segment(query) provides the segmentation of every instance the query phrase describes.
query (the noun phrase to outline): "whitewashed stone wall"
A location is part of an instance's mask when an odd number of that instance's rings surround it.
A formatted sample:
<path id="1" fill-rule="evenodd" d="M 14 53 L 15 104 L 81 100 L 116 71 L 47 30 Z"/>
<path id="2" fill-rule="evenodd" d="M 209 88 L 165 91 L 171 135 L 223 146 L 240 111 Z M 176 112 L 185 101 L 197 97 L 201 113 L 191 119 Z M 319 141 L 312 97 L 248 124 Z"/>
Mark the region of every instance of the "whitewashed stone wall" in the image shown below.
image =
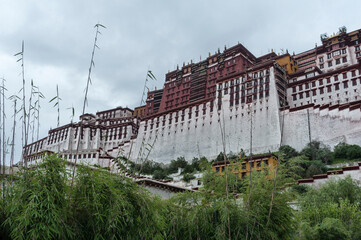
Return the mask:
<path id="1" fill-rule="evenodd" d="M 248 154 L 250 150 L 251 118 L 252 122 L 253 153 L 262 153 L 270 151 L 276 151 L 280 143 L 280 121 L 278 95 L 276 92 L 275 79 L 273 67 L 270 68 L 270 82 L 269 97 L 257 100 L 250 104 L 241 104 L 230 107 L 229 100 L 230 94 L 223 95 L 222 102 L 222 108 L 219 112 L 217 109 L 217 99 L 214 104 L 213 112 L 210 112 L 210 103 L 206 103 L 206 112 L 203 116 L 203 104 L 198 107 L 199 110 L 198 117 L 196 117 L 196 106 L 192 108 L 192 118 L 188 119 L 189 108 L 185 110 L 185 116 L 184 121 L 181 121 L 182 111 L 177 112 L 179 117 L 177 124 L 175 120 L 176 113 L 171 113 L 164 116 L 166 120 L 165 126 L 162 126 L 163 117 L 160 117 L 159 128 L 156 127 L 156 121 L 154 118 L 154 125 L 152 131 L 150 128 L 149 119 L 147 130 L 145 130 L 145 121 L 141 122 L 137 139 L 133 144 L 131 159 L 136 160 L 142 147 L 142 142 L 154 145 L 148 158 L 160 162 L 166 163 L 180 156 L 184 156 L 186 160 L 190 161 L 194 157 L 204 156 L 208 158 L 215 158 L 223 150 L 221 130 L 221 125 L 225 130 L 225 143 L 226 153 L 231 152 L 238 153 L 242 148 Z M 169 125 L 169 119 L 172 115 L 172 123 Z"/>
<path id="2" fill-rule="evenodd" d="M 327 109 L 320 110 L 319 108 L 314 109 L 309 107 L 310 126 L 311 132 L 311 139 L 324 143 L 332 148 L 340 142 L 344 141 L 349 144 L 361 144 L 361 112 L 359 108 L 352 111 L 348 109 L 341 110 L 335 109 L 331 111 Z M 283 143 L 291 146 L 298 150 L 300 150 L 305 147 L 309 141 L 309 134 L 307 109 L 291 112 L 288 110 L 280 114 L 285 114 L 285 123 L 284 128 Z"/>

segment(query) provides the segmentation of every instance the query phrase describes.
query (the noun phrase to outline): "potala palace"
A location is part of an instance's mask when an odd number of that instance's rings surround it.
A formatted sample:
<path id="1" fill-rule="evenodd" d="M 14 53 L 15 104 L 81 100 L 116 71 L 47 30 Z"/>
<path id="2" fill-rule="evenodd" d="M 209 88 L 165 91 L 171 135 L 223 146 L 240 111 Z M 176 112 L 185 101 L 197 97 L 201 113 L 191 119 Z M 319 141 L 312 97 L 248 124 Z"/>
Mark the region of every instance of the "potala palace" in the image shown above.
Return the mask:
<path id="1" fill-rule="evenodd" d="M 46 137 L 24 147 L 24 160 L 30 162 L 39 160 L 39 153 L 46 151 L 58 152 L 61 156 L 73 162 L 76 157 L 80 161 L 107 167 L 113 164 L 112 159 L 118 156 L 125 156 L 134 161 L 147 158 L 159 162 L 166 163 L 182 155 L 188 160 L 200 156 L 213 158 L 223 151 L 237 153 L 243 150 L 247 153 L 262 153 L 277 151 L 280 145 L 289 145 L 300 151 L 311 140 L 321 141 L 332 148 L 341 141 L 351 144 L 361 144 L 361 29 L 349 32 L 343 27 L 333 36 L 321 35 L 321 44 L 301 53 L 295 54 L 285 53 L 280 55 L 273 52 L 257 58 L 241 44 L 211 54 L 203 61 L 184 64 L 166 75 L 163 89 L 148 91 L 146 104 L 132 109 L 119 107 L 94 114 L 83 114 L 78 123 L 72 123 L 50 130 Z"/>

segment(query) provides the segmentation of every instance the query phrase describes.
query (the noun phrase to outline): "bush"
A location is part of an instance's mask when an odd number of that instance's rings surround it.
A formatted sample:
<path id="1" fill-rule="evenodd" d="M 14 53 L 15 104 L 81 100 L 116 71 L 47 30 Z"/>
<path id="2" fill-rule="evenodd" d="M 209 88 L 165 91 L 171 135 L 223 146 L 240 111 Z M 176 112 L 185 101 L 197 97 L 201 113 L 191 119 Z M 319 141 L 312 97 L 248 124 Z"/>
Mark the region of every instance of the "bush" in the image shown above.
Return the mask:
<path id="1" fill-rule="evenodd" d="M 168 167 L 168 173 L 177 173 L 178 169 L 178 168 L 182 168 L 184 169 L 188 164 L 188 163 L 185 159 L 184 157 L 178 157 L 177 160 L 171 160 L 171 162 Z"/>
<path id="2" fill-rule="evenodd" d="M 298 217 L 302 223 L 300 223 L 300 236 L 306 236 L 313 232 L 313 237 L 299 238 L 302 239 L 350 239 L 349 236 L 353 239 L 359 239 L 360 234 L 361 214 L 361 189 L 358 185 L 358 182 L 347 176 L 346 178 L 336 181 L 329 180 L 326 184 L 322 185 L 319 189 L 309 188 L 307 192 L 299 198 L 300 210 L 298 213 Z"/>
<path id="3" fill-rule="evenodd" d="M 349 146 L 346 151 L 346 157 L 349 159 L 354 159 L 361 158 L 361 147 L 357 145 L 349 145 Z"/>
<path id="4" fill-rule="evenodd" d="M 187 181 L 187 183 L 196 178 L 193 174 L 187 174 L 189 173 L 185 174 L 184 173 L 183 179 L 186 183 Z"/>
<path id="5" fill-rule="evenodd" d="M 286 160 L 287 160 L 298 155 L 298 153 L 295 149 L 288 145 L 284 145 L 279 148 L 279 151 L 284 154 L 285 161 Z"/>
<path id="6" fill-rule="evenodd" d="M 347 150 L 348 144 L 345 143 L 345 142 L 341 142 L 335 146 L 334 149 L 334 154 L 335 158 L 347 158 L 346 154 Z"/>
<path id="7" fill-rule="evenodd" d="M 308 158 L 308 159 L 313 160 L 321 160 L 323 163 L 328 164 L 332 159 L 332 153 L 329 148 L 317 141 L 313 141 L 308 144 L 307 145 L 300 153 Z"/>
<path id="8" fill-rule="evenodd" d="M 163 170 L 155 170 L 152 176 L 154 180 L 155 179 L 158 180 L 162 180 L 168 177 L 167 176 L 167 175 L 165 171 Z"/>
<path id="9" fill-rule="evenodd" d="M 357 145 L 350 145 L 344 142 L 342 142 L 340 143 L 334 147 L 334 155 L 336 158 L 351 159 L 349 160 L 354 159 L 361 158 L 361 147 Z"/>
<path id="10" fill-rule="evenodd" d="M 218 162 L 220 161 L 224 161 L 224 156 L 223 152 L 220 152 L 216 158 L 215 161 Z"/>

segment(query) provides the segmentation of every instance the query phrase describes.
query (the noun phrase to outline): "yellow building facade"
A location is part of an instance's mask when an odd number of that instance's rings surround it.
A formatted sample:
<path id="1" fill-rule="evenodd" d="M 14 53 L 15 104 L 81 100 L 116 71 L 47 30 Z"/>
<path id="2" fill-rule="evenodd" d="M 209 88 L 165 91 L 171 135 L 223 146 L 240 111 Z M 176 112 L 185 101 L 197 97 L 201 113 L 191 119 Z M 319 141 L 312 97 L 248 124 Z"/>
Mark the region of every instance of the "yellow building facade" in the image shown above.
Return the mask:
<path id="1" fill-rule="evenodd" d="M 277 157 L 273 154 L 265 154 L 263 155 L 259 155 L 250 157 L 246 157 L 242 159 L 238 159 L 238 160 L 234 162 L 226 161 L 226 165 L 224 161 L 214 162 L 212 165 L 212 170 L 220 174 L 224 173 L 226 167 L 234 173 L 239 175 L 240 178 L 242 178 L 249 174 L 251 170 L 262 171 L 266 169 L 275 168 L 277 164 Z"/>

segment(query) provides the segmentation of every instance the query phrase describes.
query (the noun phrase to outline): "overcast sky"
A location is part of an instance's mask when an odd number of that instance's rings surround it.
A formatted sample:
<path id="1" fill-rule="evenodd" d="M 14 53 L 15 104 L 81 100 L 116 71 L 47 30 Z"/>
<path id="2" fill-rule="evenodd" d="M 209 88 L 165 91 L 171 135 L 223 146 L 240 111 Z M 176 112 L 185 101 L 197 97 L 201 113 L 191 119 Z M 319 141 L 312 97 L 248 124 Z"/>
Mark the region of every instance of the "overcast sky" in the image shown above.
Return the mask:
<path id="1" fill-rule="evenodd" d="M 13 55 L 21 50 L 21 41 L 25 41 L 25 77 L 29 91 L 31 78 L 46 97 L 41 103 L 42 109 L 40 115 L 41 123 L 40 138 L 45 137 L 49 128 L 55 128 L 57 124 L 57 112 L 48 101 L 56 95 L 56 85 L 58 85 L 61 99 L 60 106 L 60 121 L 62 126 L 70 122 L 71 112 L 68 108 L 74 106 L 77 120 L 81 111 L 91 54 L 95 33 L 94 25 L 99 22 L 105 26 L 98 40 L 99 49 L 95 54 L 95 67 L 92 74 L 93 83 L 89 90 L 89 103 L 85 112 L 94 113 L 119 106 L 134 108 L 140 104 L 147 69 L 151 69 L 159 81 L 148 84 L 151 89 L 162 87 L 165 74 L 186 62 L 207 58 L 209 52 L 214 53 L 219 48 L 230 47 L 240 42 L 257 57 L 269 53 L 273 48 L 275 52 L 287 51 L 298 53 L 309 49 L 320 43 L 320 34 L 337 32 L 340 26 L 346 26 L 349 31 L 361 28 L 360 17 L 361 1 L 308 1 L 272 1 L 268 0 L 260 1 L 223 1 L 203 0 L 161 1 L 131 0 L 127 1 L 113 0 L 102 1 L 82 0 L 52 0 L 0 0 L 0 77 L 6 78 L 7 96 L 17 93 L 21 88 L 21 65 Z M 6 102 L 7 120 L 7 135 L 10 136 L 12 103 Z M 20 153 L 21 130 L 17 128 L 17 157 Z"/>

